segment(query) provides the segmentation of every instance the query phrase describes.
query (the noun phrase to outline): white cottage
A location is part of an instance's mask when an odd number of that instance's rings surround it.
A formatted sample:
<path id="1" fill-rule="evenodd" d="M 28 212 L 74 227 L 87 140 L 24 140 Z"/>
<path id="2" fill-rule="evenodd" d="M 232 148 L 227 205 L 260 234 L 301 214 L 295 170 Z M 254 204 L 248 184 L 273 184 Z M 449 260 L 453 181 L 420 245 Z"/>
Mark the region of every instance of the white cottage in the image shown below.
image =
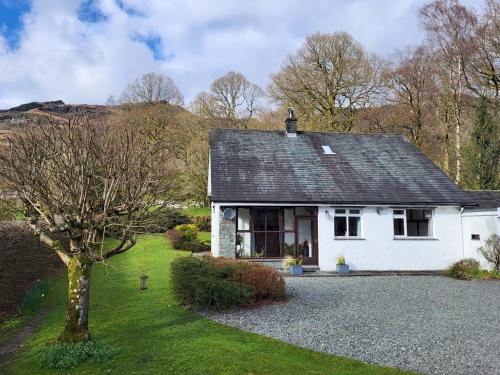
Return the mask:
<path id="1" fill-rule="evenodd" d="M 284 131 L 266 131 L 223 129 L 212 130 L 210 140 L 209 193 L 212 203 L 212 255 L 279 263 L 282 257 L 303 255 L 305 265 L 316 266 L 325 271 L 335 270 L 337 256 L 343 255 L 352 270 L 441 270 L 463 257 L 479 257 L 468 241 L 469 220 L 463 210 L 477 206 L 473 196 L 457 187 L 449 178 L 402 135 L 299 132 L 294 114 L 290 110 Z M 477 230 L 482 240 L 494 229 Z M 498 213 L 493 219 L 498 232 Z"/>

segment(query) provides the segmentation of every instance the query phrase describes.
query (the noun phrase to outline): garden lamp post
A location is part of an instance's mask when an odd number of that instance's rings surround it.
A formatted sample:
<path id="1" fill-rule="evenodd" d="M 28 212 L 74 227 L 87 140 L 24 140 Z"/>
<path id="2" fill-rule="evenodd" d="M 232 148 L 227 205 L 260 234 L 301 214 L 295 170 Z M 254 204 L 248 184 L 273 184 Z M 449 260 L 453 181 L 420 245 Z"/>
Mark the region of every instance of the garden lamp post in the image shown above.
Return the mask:
<path id="1" fill-rule="evenodd" d="M 140 290 L 143 290 L 147 289 L 147 284 L 148 276 L 143 273 L 140 277 Z"/>

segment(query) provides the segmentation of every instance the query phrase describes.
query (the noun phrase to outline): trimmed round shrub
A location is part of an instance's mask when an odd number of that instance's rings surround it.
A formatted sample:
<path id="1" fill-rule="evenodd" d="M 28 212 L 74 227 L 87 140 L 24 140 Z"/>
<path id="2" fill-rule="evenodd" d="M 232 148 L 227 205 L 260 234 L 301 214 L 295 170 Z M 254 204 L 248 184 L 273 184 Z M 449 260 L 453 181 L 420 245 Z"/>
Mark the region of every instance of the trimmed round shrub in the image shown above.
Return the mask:
<path id="1" fill-rule="evenodd" d="M 230 269 L 226 268 L 213 267 L 205 257 L 181 257 L 172 262 L 171 269 L 171 277 L 174 293 L 183 305 L 190 305 L 196 308 L 204 308 L 225 309 L 234 306 L 244 305 L 251 302 L 252 298 L 252 291 L 249 286 L 229 281 L 228 277 L 230 273 Z"/>
<path id="2" fill-rule="evenodd" d="M 222 258 L 202 257 L 180 257 L 173 262 L 171 275 L 173 288 L 175 294 L 183 305 L 190 305 L 196 308 L 208 308 L 223 309 L 236 306 L 249 305 L 265 300 L 279 300 L 285 298 L 285 283 L 283 277 L 277 270 L 264 265 Z"/>

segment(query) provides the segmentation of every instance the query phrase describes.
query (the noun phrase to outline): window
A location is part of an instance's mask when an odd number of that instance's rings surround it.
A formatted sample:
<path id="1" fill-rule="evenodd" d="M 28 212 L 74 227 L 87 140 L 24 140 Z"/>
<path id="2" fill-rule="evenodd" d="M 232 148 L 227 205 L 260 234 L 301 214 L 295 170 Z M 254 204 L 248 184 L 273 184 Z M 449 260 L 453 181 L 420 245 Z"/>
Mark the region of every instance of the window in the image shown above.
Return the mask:
<path id="1" fill-rule="evenodd" d="M 287 255 L 295 256 L 296 251 L 295 240 L 295 217 L 294 208 L 249 208 L 239 207 L 237 213 L 236 244 L 236 257 L 279 257 Z"/>
<path id="2" fill-rule="evenodd" d="M 474 240 L 480 240 L 480 235 L 478 234 L 471 234 L 471 239 Z"/>
<path id="3" fill-rule="evenodd" d="M 432 209 L 393 209 L 393 219 L 394 237 L 432 237 Z"/>
<path id="4" fill-rule="evenodd" d="M 361 237 L 361 209 L 335 209 L 334 222 L 334 233 L 335 237 L 341 237 L 352 238 Z"/>

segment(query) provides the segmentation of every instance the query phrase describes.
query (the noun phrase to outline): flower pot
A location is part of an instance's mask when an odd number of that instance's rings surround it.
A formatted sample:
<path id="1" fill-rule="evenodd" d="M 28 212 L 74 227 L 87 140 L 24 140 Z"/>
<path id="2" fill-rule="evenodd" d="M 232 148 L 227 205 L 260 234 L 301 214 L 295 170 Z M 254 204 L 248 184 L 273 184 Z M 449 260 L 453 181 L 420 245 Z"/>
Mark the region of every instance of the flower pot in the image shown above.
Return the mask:
<path id="1" fill-rule="evenodd" d="M 349 269 L 349 265 L 345 264 L 341 265 L 342 264 L 337 264 L 336 267 L 336 271 L 339 273 L 346 274 L 350 272 Z"/>
<path id="2" fill-rule="evenodd" d="M 295 266 L 289 266 L 289 273 L 293 276 L 298 276 L 303 274 L 303 270 L 302 266 L 298 265 L 293 265 Z"/>

